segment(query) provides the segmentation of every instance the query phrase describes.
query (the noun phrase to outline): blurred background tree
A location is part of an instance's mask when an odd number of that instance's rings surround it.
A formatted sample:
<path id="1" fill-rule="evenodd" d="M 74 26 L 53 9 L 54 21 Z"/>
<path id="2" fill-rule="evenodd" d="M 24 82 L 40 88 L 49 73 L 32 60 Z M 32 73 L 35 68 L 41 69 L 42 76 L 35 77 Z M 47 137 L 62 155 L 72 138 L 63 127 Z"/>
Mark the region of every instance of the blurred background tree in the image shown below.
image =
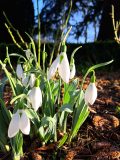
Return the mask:
<path id="1" fill-rule="evenodd" d="M 57 36 L 59 40 L 61 39 L 61 35 L 64 29 L 64 25 L 68 16 L 71 6 L 71 1 L 72 1 L 72 7 L 67 27 L 72 26 L 72 30 L 70 33 L 74 42 L 74 40 L 79 43 L 82 36 L 83 38 L 84 36 L 84 42 L 88 42 L 88 32 L 92 32 L 94 36 L 93 41 L 100 40 L 114 40 L 115 36 L 115 32 L 113 27 L 112 12 L 112 4 L 114 7 L 114 12 L 115 10 L 114 16 L 115 24 L 120 21 L 120 0 L 89 0 L 91 1 L 85 0 L 66 0 L 67 1 L 61 0 L 43 0 L 43 5 L 42 9 L 40 13 L 41 25 L 41 31 L 42 39 L 46 39 L 49 41 L 53 41 L 56 37 Z M 4 16 L 3 15 L 3 11 L 5 12 L 8 18 L 15 28 L 19 30 L 21 34 L 25 36 L 24 32 L 27 32 L 32 35 L 33 35 L 34 26 L 38 25 L 34 25 L 34 19 L 35 19 L 33 3 L 32 0 L 1 0 L 0 3 L 0 42 L 12 42 L 11 39 L 10 35 L 8 34 L 7 30 L 4 25 L 6 21 Z M 36 28 L 34 34 L 37 34 L 37 27 Z M 117 34 L 119 37 L 119 28 L 116 29 L 118 29 Z M 34 3 L 38 1 L 34 0 Z M 37 24 L 38 21 L 36 20 L 36 24 Z M 38 0 L 39 2 L 42 0 Z"/>
<path id="2" fill-rule="evenodd" d="M 75 39 L 79 40 L 80 36 L 84 36 L 85 38 L 85 42 L 87 42 L 87 32 L 89 25 L 92 25 L 94 33 L 94 40 L 114 40 L 115 36 L 113 27 L 112 18 L 112 4 L 114 7 L 115 15 L 114 19 L 116 25 L 116 21 L 120 21 L 120 0 L 89 0 L 91 1 L 85 0 L 73 0 L 72 9 L 71 13 L 70 14 L 70 18 L 68 24 L 68 26 L 72 25 L 72 30 L 71 34 L 73 35 Z M 57 30 L 62 30 L 62 27 L 66 19 L 70 5 L 70 0 L 65 0 L 67 1 L 61 0 L 43 0 L 44 7 L 43 7 L 40 15 L 41 21 L 41 27 L 42 33 L 43 35 L 48 37 L 52 40 L 56 34 Z M 119 33 L 119 28 L 118 30 L 118 35 Z M 98 34 L 97 31 L 97 27 L 98 29 Z"/>
<path id="3" fill-rule="evenodd" d="M 25 32 L 26 32 L 32 35 L 34 26 L 34 9 L 32 0 L 1 0 L 0 3 L 0 42 L 12 42 L 10 35 L 8 33 L 7 29 L 6 29 L 4 24 L 6 21 L 5 16 L 4 18 L 3 11 L 4 11 L 7 16 L 9 20 L 16 29 L 18 29 L 22 36 L 23 35 L 24 35 L 23 37 L 27 36 L 25 34 Z"/>

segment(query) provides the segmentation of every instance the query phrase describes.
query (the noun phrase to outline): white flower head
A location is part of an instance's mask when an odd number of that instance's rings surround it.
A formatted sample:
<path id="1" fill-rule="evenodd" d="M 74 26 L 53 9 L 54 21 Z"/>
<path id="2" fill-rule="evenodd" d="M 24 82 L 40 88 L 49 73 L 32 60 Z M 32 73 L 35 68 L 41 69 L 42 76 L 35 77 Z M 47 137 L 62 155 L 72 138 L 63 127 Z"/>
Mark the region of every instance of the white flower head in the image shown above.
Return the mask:
<path id="1" fill-rule="evenodd" d="M 31 73 L 30 76 L 29 84 L 31 88 L 34 86 L 35 82 L 36 79 L 35 74 Z"/>
<path id="2" fill-rule="evenodd" d="M 26 114 L 24 110 L 16 110 L 18 111 L 14 114 L 13 115 L 9 125 L 8 132 L 8 137 L 11 138 L 15 136 L 19 131 L 20 130 L 23 134 L 28 135 L 30 131 L 30 121 Z"/>
<path id="3" fill-rule="evenodd" d="M 59 63 L 59 56 L 57 56 L 57 57 L 53 62 L 48 72 L 47 79 L 50 80 L 55 74 L 55 73 L 57 70 Z"/>
<path id="4" fill-rule="evenodd" d="M 47 78 L 48 80 L 52 78 L 55 74 L 58 68 L 58 73 L 60 77 L 61 77 L 64 82 L 68 83 L 69 82 L 70 74 L 70 68 L 67 56 L 65 52 L 62 52 L 61 54 L 57 56 L 57 57 L 53 62 L 48 72 Z"/>
<path id="5" fill-rule="evenodd" d="M 58 72 L 60 76 L 64 82 L 68 83 L 70 78 L 70 68 L 67 56 L 65 52 L 63 52 L 60 54 L 60 58 L 58 68 Z M 62 56 L 62 60 L 61 58 Z"/>
<path id="6" fill-rule="evenodd" d="M 29 80 L 29 76 L 26 75 L 26 73 L 23 73 L 22 79 L 22 83 L 25 87 L 27 85 Z"/>
<path id="7" fill-rule="evenodd" d="M 29 100 L 32 105 L 32 107 L 36 112 L 38 109 L 42 104 L 42 93 L 40 88 L 39 85 L 40 84 L 38 79 L 36 79 L 35 84 L 35 85 L 31 90 L 28 95 Z"/>
<path id="8" fill-rule="evenodd" d="M 17 64 L 16 71 L 17 77 L 20 79 L 22 79 L 23 74 L 23 70 L 21 64 Z"/>
<path id="9" fill-rule="evenodd" d="M 97 89 L 95 85 L 95 83 L 90 83 L 87 88 L 85 92 L 85 103 L 88 104 L 93 105 L 93 104 L 95 101 L 97 97 Z"/>
<path id="10" fill-rule="evenodd" d="M 32 54 L 31 50 L 30 49 L 26 49 L 28 50 L 25 50 L 25 53 L 28 60 L 31 58 Z"/>
<path id="11" fill-rule="evenodd" d="M 38 87 L 33 87 L 29 94 L 29 98 L 31 105 L 32 103 L 32 107 L 36 112 L 38 109 L 42 104 L 42 96 L 41 89 Z"/>

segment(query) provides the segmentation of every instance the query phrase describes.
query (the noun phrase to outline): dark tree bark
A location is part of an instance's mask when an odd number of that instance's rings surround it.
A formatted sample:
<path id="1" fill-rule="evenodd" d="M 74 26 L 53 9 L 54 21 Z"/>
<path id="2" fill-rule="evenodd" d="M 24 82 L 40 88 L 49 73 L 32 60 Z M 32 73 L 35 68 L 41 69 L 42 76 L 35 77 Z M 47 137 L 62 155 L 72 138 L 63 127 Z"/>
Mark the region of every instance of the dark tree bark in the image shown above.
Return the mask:
<path id="1" fill-rule="evenodd" d="M 105 0 L 104 2 L 102 15 L 100 25 L 98 36 L 97 40 L 113 40 L 115 39 L 115 35 L 113 26 L 112 15 L 112 4 L 114 7 L 114 19 L 116 24 L 116 21 L 120 21 L 120 0 Z"/>

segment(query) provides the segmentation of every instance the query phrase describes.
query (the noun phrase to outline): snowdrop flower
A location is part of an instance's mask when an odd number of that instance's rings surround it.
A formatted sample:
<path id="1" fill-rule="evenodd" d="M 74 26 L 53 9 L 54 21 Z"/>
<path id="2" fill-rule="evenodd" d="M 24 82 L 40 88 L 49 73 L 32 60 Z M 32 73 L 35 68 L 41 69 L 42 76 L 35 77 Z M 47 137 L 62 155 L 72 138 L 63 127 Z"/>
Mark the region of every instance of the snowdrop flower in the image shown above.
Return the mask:
<path id="1" fill-rule="evenodd" d="M 29 84 L 31 88 L 34 86 L 35 82 L 36 79 L 35 74 L 31 73 L 30 77 Z"/>
<path id="2" fill-rule="evenodd" d="M 68 83 L 70 78 L 70 68 L 67 56 L 65 52 L 63 52 L 60 54 L 60 58 L 58 68 L 58 72 L 60 76 L 64 82 Z"/>
<path id="3" fill-rule="evenodd" d="M 31 50 L 30 49 L 26 49 L 28 50 L 25 50 L 25 52 L 27 59 L 31 59 L 30 58 L 32 54 Z"/>
<path id="4" fill-rule="evenodd" d="M 59 56 L 57 56 L 57 57 L 53 62 L 48 72 L 47 79 L 50 80 L 55 74 L 57 70 L 59 63 Z"/>
<path id="5" fill-rule="evenodd" d="M 70 79 L 74 78 L 74 77 L 76 73 L 76 70 L 75 65 L 74 63 L 71 67 L 70 75 Z"/>
<path id="6" fill-rule="evenodd" d="M 15 136 L 19 131 L 20 129 L 22 133 L 26 135 L 28 135 L 30 131 L 30 121 L 26 114 L 24 110 L 16 110 L 18 111 L 14 114 L 13 115 L 11 121 L 9 125 L 8 132 L 8 137 L 11 138 Z"/>
<path id="7" fill-rule="evenodd" d="M 53 62 L 48 72 L 48 77 L 47 75 L 48 80 L 52 78 L 55 74 L 58 68 L 59 77 L 60 76 L 64 82 L 68 83 L 70 78 L 70 68 L 68 60 L 66 53 L 67 52 L 62 52 L 61 54 L 57 56 L 57 57 Z"/>
<path id="8" fill-rule="evenodd" d="M 30 92 L 28 96 L 29 99 L 31 104 L 32 104 L 32 107 L 36 112 L 38 109 L 42 104 L 42 96 L 41 89 L 39 87 L 39 81 L 38 78 L 35 82 L 35 85 Z"/>
<path id="9" fill-rule="evenodd" d="M 22 83 L 25 87 L 27 85 L 29 80 L 29 76 L 26 75 L 26 73 L 23 73 L 22 79 Z"/>
<path id="10" fill-rule="evenodd" d="M 22 79 L 23 74 L 23 70 L 21 64 L 17 64 L 16 71 L 17 77 L 20 79 Z"/>
<path id="11" fill-rule="evenodd" d="M 93 105 L 93 104 L 95 101 L 97 97 L 97 89 L 95 85 L 96 84 L 91 82 L 87 88 L 85 92 L 85 103 L 88 104 Z"/>

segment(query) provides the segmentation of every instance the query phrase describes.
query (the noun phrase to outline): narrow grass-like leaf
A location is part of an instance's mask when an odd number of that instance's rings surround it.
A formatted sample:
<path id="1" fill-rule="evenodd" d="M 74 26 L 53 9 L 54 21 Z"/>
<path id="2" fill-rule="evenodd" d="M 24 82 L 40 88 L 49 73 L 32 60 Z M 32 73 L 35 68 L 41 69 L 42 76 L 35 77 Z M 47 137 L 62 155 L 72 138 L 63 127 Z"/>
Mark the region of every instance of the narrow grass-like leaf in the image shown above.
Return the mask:
<path id="1" fill-rule="evenodd" d="M 63 146 L 66 141 L 68 137 L 68 136 L 67 132 L 62 138 L 62 139 L 59 140 L 57 148 L 59 148 Z"/>
<path id="2" fill-rule="evenodd" d="M 76 104 L 75 109 L 73 115 L 73 121 L 70 135 L 69 140 L 70 141 L 75 137 L 79 129 L 88 116 L 89 114 L 88 107 L 85 103 L 84 98 L 84 94 L 85 93 L 81 92 L 80 96 Z"/>
<path id="3" fill-rule="evenodd" d="M 4 119 L 1 109 L 0 112 L 0 140 L 2 144 L 6 145 L 7 143 L 7 133 L 6 135 L 8 128 L 6 127 L 9 127 L 5 124 L 7 123 L 4 123 Z"/>
<path id="4" fill-rule="evenodd" d="M 73 58 L 76 52 L 81 48 L 83 47 L 81 46 L 77 47 L 73 52 L 72 51 L 71 58 Z"/>
<path id="5" fill-rule="evenodd" d="M 25 94 L 21 94 L 19 95 L 14 97 L 10 102 L 10 104 L 12 104 L 17 100 L 21 98 L 26 98 L 27 100 L 27 95 Z"/>
<path id="6" fill-rule="evenodd" d="M 22 55 L 16 53 L 12 53 L 8 55 L 10 56 L 14 56 L 24 59 L 26 61 L 28 60 Z"/>
<path id="7" fill-rule="evenodd" d="M 6 125 L 9 125 L 9 123 L 11 119 L 10 111 L 8 111 L 3 100 L 0 98 L 0 102 L 1 106 L 0 106 L 2 114 L 4 118 L 4 123 L 5 121 Z"/>
<path id="8" fill-rule="evenodd" d="M 30 118 L 32 122 L 36 127 L 37 128 L 41 127 L 40 126 L 40 120 L 39 116 L 34 110 L 30 109 L 25 109 L 26 115 L 27 113 L 28 118 Z"/>
<path id="9" fill-rule="evenodd" d="M 63 111 L 70 113 L 74 112 L 73 111 L 73 108 L 71 104 L 65 104 L 63 105 L 62 105 L 58 111 L 61 112 L 65 112 Z"/>

